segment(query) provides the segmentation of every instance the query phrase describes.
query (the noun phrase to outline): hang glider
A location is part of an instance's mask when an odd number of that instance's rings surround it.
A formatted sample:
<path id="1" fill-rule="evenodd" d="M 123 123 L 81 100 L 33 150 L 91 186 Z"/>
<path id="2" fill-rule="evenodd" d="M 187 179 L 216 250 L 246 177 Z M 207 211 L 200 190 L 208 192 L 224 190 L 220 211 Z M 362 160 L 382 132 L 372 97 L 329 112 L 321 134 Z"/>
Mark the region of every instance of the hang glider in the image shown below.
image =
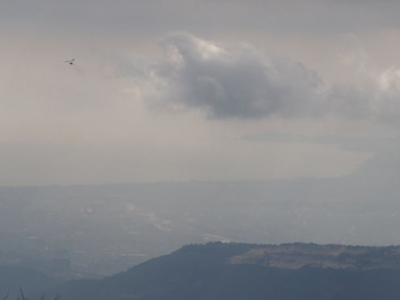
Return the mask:
<path id="1" fill-rule="evenodd" d="M 75 58 L 72 58 L 74 59 L 63 61 L 66 63 L 70 63 L 68 64 L 73 65 L 75 60 Z"/>

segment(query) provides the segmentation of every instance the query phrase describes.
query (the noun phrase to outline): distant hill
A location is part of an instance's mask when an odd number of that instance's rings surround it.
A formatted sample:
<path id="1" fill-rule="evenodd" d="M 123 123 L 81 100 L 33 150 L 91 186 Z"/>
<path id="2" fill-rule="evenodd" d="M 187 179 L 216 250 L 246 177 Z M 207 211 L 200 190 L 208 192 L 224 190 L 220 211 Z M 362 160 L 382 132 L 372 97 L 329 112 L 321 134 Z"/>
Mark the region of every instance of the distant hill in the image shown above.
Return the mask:
<path id="1" fill-rule="evenodd" d="M 129 299 L 152 300 L 235 300 L 243 299 L 306 300 L 341 299 L 339 300 L 400 299 L 400 247 L 364 247 L 331 245 L 299 244 L 301 243 L 278 245 L 227 244 L 217 242 L 203 245 L 194 245 L 186 246 L 171 254 L 153 259 L 132 268 L 125 272 L 100 280 L 80 280 L 71 282 L 59 289 L 64 299 L 86 300 L 93 299 L 99 300 L 111 299 L 116 300 Z"/>

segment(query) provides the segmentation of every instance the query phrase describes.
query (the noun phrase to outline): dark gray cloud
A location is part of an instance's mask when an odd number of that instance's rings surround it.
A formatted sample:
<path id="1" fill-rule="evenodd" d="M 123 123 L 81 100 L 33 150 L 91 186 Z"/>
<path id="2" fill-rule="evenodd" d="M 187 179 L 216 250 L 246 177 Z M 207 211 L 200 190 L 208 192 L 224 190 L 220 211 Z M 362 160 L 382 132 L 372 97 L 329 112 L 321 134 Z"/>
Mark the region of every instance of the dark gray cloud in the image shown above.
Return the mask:
<path id="1" fill-rule="evenodd" d="M 339 84 L 326 84 L 318 73 L 302 64 L 278 55 L 266 55 L 253 47 L 245 44 L 229 45 L 201 39 L 184 32 L 170 34 L 160 43 L 164 53 L 164 58 L 157 61 L 152 61 L 143 57 L 131 56 L 119 62 L 125 73 L 135 79 L 145 101 L 155 107 L 162 107 L 170 109 L 198 109 L 206 111 L 209 118 L 222 119 L 232 118 L 243 119 L 253 119 L 277 116 L 289 118 L 316 117 L 330 115 L 353 119 L 370 117 L 388 122 L 396 122 L 400 113 L 400 104 L 397 100 L 400 95 L 400 71 L 395 68 L 376 74 L 362 68 L 352 82 Z"/>
<path id="2" fill-rule="evenodd" d="M 322 110 L 323 84 L 317 73 L 307 68 L 301 63 L 292 62 L 282 57 L 267 57 L 249 45 L 238 45 L 234 47 L 204 40 L 195 37 L 187 33 L 180 32 L 168 35 L 161 43 L 165 53 L 165 59 L 157 62 L 145 64 L 143 59 L 134 59 L 130 69 L 134 77 L 143 79 L 148 83 L 140 85 L 146 100 L 154 104 L 166 103 L 172 105 L 191 108 L 198 108 L 206 110 L 209 117 L 221 119 L 228 118 L 258 118 L 279 115 L 285 117 L 312 116 L 320 114 Z M 154 90 L 159 91 L 155 95 Z"/>

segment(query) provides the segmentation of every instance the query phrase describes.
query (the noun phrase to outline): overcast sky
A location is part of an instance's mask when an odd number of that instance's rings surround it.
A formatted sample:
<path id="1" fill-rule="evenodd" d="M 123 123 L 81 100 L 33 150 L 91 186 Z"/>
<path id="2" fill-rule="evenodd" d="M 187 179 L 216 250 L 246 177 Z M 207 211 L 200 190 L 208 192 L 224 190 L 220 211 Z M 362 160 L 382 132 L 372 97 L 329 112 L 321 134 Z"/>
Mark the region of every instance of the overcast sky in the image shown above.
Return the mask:
<path id="1" fill-rule="evenodd" d="M 92 184 L 126 182 L 207 180 L 244 180 L 278 178 L 334 177 L 365 172 L 372 176 L 387 171 L 387 166 L 395 166 L 400 161 L 398 135 L 400 128 L 400 1 L 307 1 L 223 0 L 217 1 L 149 0 L 145 1 L 107 0 L 2 0 L 0 7 L 0 185 Z M 63 62 L 74 57 L 77 62 L 72 66 Z M 400 173 L 395 167 L 388 177 Z"/>

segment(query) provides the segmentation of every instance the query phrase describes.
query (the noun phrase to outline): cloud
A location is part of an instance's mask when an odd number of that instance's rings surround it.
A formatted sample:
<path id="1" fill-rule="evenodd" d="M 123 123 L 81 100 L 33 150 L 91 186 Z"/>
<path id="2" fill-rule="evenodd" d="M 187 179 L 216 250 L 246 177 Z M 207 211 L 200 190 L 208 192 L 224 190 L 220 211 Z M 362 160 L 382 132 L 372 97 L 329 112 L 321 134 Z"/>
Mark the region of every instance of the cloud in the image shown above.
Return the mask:
<path id="1" fill-rule="evenodd" d="M 147 103 L 152 107 L 173 110 L 197 109 L 205 112 L 210 119 L 257 119 L 278 116 L 286 118 L 320 117 L 328 114 L 350 119 L 359 118 L 373 118 L 387 122 L 395 122 L 400 114 L 400 70 L 396 67 L 376 73 L 370 71 L 364 57 L 360 65 L 353 57 L 352 62 L 358 70 L 352 83 L 330 84 L 325 83 L 317 72 L 299 63 L 278 55 L 267 56 L 248 44 L 228 45 L 201 39 L 184 32 L 169 34 L 160 44 L 165 56 L 158 61 L 132 56 L 124 60 L 124 72 L 133 78 L 137 89 Z"/>
<path id="2" fill-rule="evenodd" d="M 167 104 L 179 108 L 198 108 L 206 111 L 209 118 L 223 119 L 230 118 L 238 118 L 242 119 L 259 118 L 275 115 L 286 117 L 296 117 L 320 114 L 321 109 L 319 101 L 323 92 L 323 84 L 317 73 L 307 68 L 302 63 L 295 63 L 278 56 L 268 58 L 251 46 L 242 44 L 234 47 L 200 39 L 186 33 L 176 33 L 168 36 L 162 41 L 161 45 L 164 50 L 165 58 L 157 62 L 143 64 L 143 60 L 136 58 L 130 68 L 131 72 L 136 79 L 142 77 L 140 83 L 140 90 L 146 101 L 153 104 L 163 105 Z"/>
<path id="3" fill-rule="evenodd" d="M 399 126 L 400 108 L 400 69 L 396 66 L 394 66 L 382 71 L 369 71 L 368 66 L 360 68 L 358 74 L 352 83 L 342 84 L 335 84 L 329 87 L 329 92 L 326 99 L 327 104 L 326 113 L 328 113 L 347 118 L 371 118 L 379 122 Z"/>

